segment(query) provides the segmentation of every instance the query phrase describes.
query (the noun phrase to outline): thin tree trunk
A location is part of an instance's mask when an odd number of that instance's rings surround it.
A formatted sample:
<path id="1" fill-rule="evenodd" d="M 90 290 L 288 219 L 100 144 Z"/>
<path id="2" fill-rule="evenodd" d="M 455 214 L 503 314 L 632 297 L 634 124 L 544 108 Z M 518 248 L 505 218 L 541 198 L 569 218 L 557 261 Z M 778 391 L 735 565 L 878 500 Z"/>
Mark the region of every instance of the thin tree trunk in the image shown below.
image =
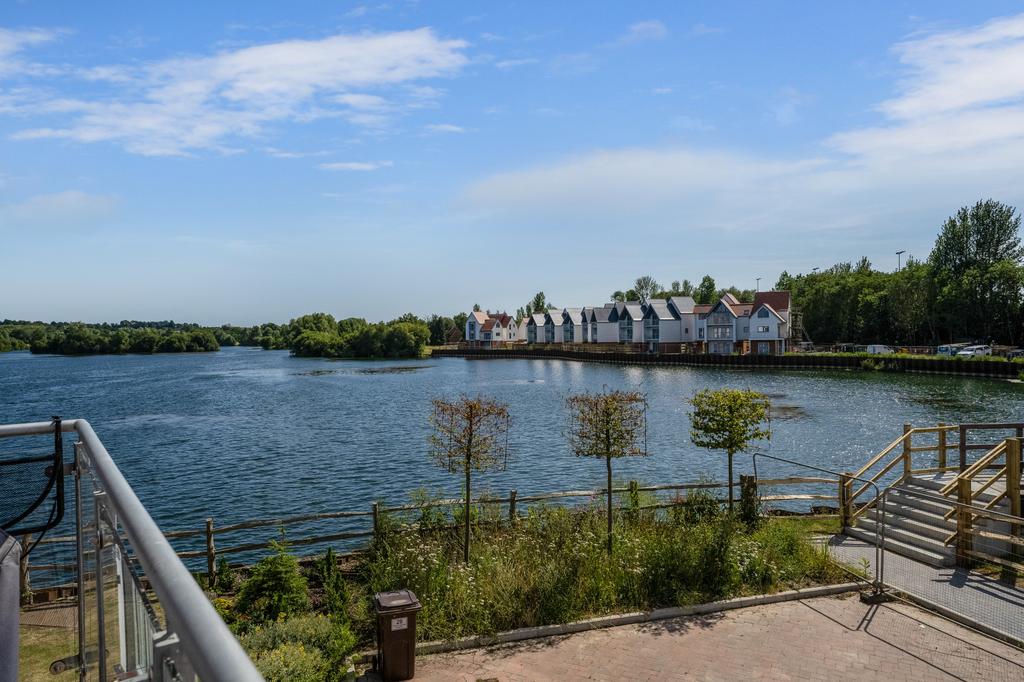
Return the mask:
<path id="1" fill-rule="evenodd" d="M 730 449 L 728 452 L 728 499 L 730 512 L 733 512 L 734 503 L 733 480 L 733 453 Z"/>
<path id="2" fill-rule="evenodd" d="M 465 474 L 465 486 L 466 490 L 465 495 L 464 544 L 464 562 L 469 563 L 470 533 L 470 506 L 471 484 L 471 470 L 467 463 Z"/>
<path id="3" fill-rule="evenodd" d="M 607 476 L 607 552 L 610 557 L 612 554 L 613 540 L 612 536 L 613 526 L 612 473 L 611 456 L 606 456 Z"/>

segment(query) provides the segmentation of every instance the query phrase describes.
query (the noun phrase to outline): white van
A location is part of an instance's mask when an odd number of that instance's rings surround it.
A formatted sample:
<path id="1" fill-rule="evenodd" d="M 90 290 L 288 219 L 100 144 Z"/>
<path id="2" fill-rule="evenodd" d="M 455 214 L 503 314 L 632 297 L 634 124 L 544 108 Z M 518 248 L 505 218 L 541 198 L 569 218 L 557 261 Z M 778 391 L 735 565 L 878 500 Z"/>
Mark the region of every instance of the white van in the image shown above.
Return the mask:
<path id="1" fill-rule="evenodd" d="M 961 350 L 957 354 L 958 357 L 968 357 L 991 356 L 992 350 L 990 346 L 984 345 L 976 345 L 972 346 L 969 346 Z"/>
<path id="2" fill-rule="evenodd" d="M 888 346 L 880 344 L 874 344 L 866 346 L 866 352 L 870 354 L 890 354 L 894 353 L 894 350 Z"/>

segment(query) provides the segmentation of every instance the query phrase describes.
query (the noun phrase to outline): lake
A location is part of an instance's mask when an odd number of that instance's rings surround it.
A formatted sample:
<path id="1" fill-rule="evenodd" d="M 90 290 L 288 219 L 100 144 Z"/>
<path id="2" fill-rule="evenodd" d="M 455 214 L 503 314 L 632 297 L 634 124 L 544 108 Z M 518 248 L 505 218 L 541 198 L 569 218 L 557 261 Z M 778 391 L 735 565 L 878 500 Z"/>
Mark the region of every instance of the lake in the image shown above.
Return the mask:
<path id="1" fill-rule="evenodd" d="M 569 393 L 606 387 L 637 389 L 648 395 L 648 457 L 617 461 L 615 478 L 662 484 L 724 477 L 726 457 L 691 445 L 685 399 L 700 388 L 729 386 L 754 389 L 772 396 L 774 436 L 764 451 L 839 471 L 855 469 L 900 434 L 903 422 L 1024 421 L 1024 386 L 998 380 L 861 372 L 741 371 L 677 367 L 636 367 L 553 360 L 467 360 L 459 358 L 371 362 L 292 358 L 287 352 L 228 347 L 219 353 L 141 356 L 35 356 L 25 352 L 0 354 L 0 423 L 47 420 L 51 414 L 88 419 L 158 524 L 165 529 L 198 528 L 209 515 L 219 524 L 312 511 L 364 510 L 376 499 L 401 505 L 417 487 L 458 497 L 462 479 L 435 466 L 427 454 L 428 417 L 431 398 L 481 393 L 507 402 L 512 416 L 509 469 L 477 475 L 473 488 L 505 494 L 514 487 L 520 495 L 603 485 L 604 463 L 572 457 L 566 445 L 564 399 Z M 810 474 L 765 463 L 769 474 Z M 737 472 L 749 469 L 749 457 L 737 456 Z"/>

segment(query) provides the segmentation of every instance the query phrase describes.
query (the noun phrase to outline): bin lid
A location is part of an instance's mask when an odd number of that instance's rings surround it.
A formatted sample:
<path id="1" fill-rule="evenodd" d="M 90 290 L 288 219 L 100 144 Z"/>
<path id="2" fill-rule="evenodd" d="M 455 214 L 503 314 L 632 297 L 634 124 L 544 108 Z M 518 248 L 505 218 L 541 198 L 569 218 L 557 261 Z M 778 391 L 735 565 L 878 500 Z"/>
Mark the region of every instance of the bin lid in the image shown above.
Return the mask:
<path id="1" fill-rule="evenodd" d="M 414 609 L 418 610 L 421 606 L 416 596 L 411 590 L 400 590 L 378 593 L 374 597 L 379 611 Z"/>

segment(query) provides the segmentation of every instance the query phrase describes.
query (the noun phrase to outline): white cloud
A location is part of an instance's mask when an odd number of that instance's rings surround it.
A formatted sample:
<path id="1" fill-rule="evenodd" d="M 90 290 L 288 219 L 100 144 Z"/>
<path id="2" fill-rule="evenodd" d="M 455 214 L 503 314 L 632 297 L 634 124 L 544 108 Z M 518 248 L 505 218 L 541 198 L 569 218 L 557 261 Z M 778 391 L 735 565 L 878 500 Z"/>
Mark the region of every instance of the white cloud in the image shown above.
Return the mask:
<path id="1" fill-rule="evenodd" d="M 118 203 L 114 196 L 90 194 L 80 190 L 67 190 L 60 192 L 34 196 L 17 203 L 0 204 L 0 231 L 19 229 L 40 228 L 59 230 L 94 223 L 112 215 Z"/>
<path id="2" fill-rule="evenodd" d="M 657 95 L 665 95 L 673 93 L 673 88 L 669 87 L 656 87 L 651 90 L 651 93 Z"/>
<path id="3" fill-rule="evenodd" d="M 60 31 L 36 28 L 16 30 L 0 27 L 0 78 L 23 72 L 37 72 L 43 68 L 39 65 L 24 61 L 18 54 L 27 48 L 39 45 L 54 40 L 60 35 Z"/>
<path id="4" fill-rule="evenodd" d="M 111 96 L 88 99 L 62 99 L 69 121 L 18 132 L 16 139 L 61 138 L 84 142 L 113 141 L 136 153 L 155 155 L 181 155 L 197 149 L 224 149 L 240 138 L 260 135 L 268 124 L 284 121 L 306 121 L 329 116 L 341 116 L 358 124 L 379 125 L 382 99 L 364 90 L 397 85 L 415 85 L 417 81 L 456 74 L 467 62 L 464 41 L 441 39 L 429 28 L 408 31 L 338 35 L 318 40 L 292 40 L 225 51 L 209 57 L 176 58 L 136 67 L 108 67 L 90 72 L 93 79 L 106 79 L 115 91 Z M 24 107 L 24 112 L 46 111 L 52 102 L 40 99 Z M 412 89 L 410 96 L 419 102 L 423 96 Z"/>
<path id="5" fill-rule="evenodd" d="M 644 42 L 661 40 L 668 36 L 668 31 L 665 25 L 661 21 L 655 20 L 637 22 L 629 26 L 625 34 L 618 38 L 614 43 L 620 45 L 627 45 Z"/>
<path id="6" fill-rule="evenodd" d="M 508 69 L 526 65 L 534 64 L 539 62 L 539 59 L 533 58 L 521 58 L 517 59 L 510 59 L 498 61 L 494 65 L 500 69 Z"/>
<path id="7" fill-rule="evenodd" d="M 691 27 L 690 32 L 691 36 L 704 36 L 718 34 L 723 32 L 723 29 L 711 26 L 701 22 L 699 22 Z"/>
<path id="8" fill-rule="evenodd" d="M 563 225 L 587 225 L 595 235 L 641 225 L 649 238 L 690 237 L 701 240 L 742 231 L 750 249 L 755 242 L 765 249 L 777 248 L 768 235 L 828 232 L 828 248 L 843 243 L 845 258 L 902 239 L 901 248 L 927 249 L 943 217 L 962 205 L 986 196 L 1020 205 L 1024 200 L 1024 63 L 1024 16 L 999 20 L 968 29 L 912 37 L 896 46 L 895 53 L 907 69 L 896 94 L 877 109 L 886 118 L 878 125 L 841 131 L 822 140 L 820 153 L 791 157 L 772 157 L 703 148 L 641 148 L 600 150 L 486 178 L 467 187 L 462 200 L 468 214 L 519 225 L 528 224 L 555 238 Z M 779 92 L 770 113 L 782 124 L 795 122 L 809 96 L 791 88 Z M 683 116 L 672 124 L 700 131 L 704 122 Z M 718 244 L 728 249 L 730 236 Z"/>
<path id="9" fill-rule="evenodd" d="M 437 133 L 462 133 L 466 132 L 466 129 L 457 125 L 446 123 L 441 124 L 429 124 L 425 127 L 428 132 Z"/>
<path id="10" fill-rule="evenodd" d="M 330 171 L 372 171 L 393 166 L 393 161 L 374 161 L 372 162 L 337 162 L 323 163 L 319 164 L 318 168 Z"/>

